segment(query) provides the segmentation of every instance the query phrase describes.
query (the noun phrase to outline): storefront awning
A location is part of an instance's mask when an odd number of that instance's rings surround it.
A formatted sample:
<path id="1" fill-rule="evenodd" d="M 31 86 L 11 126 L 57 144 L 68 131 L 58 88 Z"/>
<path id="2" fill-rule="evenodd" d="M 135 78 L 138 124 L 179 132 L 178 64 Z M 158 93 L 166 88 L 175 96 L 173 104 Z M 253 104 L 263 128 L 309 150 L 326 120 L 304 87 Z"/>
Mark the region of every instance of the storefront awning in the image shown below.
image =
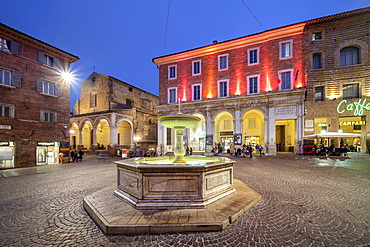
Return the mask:
<path id="1" fill-rule="evenodd" d="M 361 134 L 352 133 L 348 133 L 332 132 L 324 132 L 326 133 L 315 134 L 304 136 L 303 139 L 307 139 L 324 138 L 346 138 L 357 137 L 361 137 Z"/>

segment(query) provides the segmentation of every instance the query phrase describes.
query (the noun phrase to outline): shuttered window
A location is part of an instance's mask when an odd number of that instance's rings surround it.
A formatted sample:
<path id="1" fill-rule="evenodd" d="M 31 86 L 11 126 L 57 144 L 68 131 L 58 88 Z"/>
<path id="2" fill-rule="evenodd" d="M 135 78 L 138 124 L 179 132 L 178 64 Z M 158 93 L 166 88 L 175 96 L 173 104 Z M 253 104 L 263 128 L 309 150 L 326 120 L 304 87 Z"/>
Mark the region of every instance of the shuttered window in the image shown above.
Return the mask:
<path id="1" fill-rule="evenodd" d="M 20 88 L 21 86 L 21 74 L 15 71 L 11 71 L 2 69 L 0 69 L 0 85 L 12 86 L 15 87 Z"/>
<path id="2" fill-rule="evenodd" d="M 62 85 L 54 83 L 42 80 L 42 79 L 37 78 L 36 81 L 36 91 L 46 95 L 56 96 L 60 97 L 61 95 L 62 97 L 61 86 Z"/>

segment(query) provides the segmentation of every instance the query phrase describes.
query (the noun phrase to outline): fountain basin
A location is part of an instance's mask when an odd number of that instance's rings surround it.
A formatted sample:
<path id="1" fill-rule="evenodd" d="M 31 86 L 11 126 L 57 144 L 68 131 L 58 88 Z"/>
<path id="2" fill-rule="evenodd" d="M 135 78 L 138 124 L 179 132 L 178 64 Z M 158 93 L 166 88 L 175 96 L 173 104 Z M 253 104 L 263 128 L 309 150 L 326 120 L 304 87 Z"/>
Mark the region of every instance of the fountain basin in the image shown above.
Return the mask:
<path id="1" fill-rule="evenodd" d="M 180 115 L 169 115 L 161 116 L 157 118 L 160 122 L 161 125 L 168 128 L 174 128 L 178 127 L 182 129 L 189 128 L 191 128 L 197 125 L 200 120 L 200 118 L 195 116 L 178 114 Z"/>
<path id="2" fill-rule="evenodd" d="M 162 157 L 158 158 L 140 158 L 120 161 L 116 161 L 118 173 L 118 184 L 114 194 L 133 206 L 138 209 L 174 209 L 197 208 L 206 208 L 209 204 L 235 192 L 233 185 L 233 165 L 234 161 L 224 157 L 213 158 L 209 157 L 186 157 L 186 164 L 181 164 L 173 165 L 172 162 L 173 157 Z"/>

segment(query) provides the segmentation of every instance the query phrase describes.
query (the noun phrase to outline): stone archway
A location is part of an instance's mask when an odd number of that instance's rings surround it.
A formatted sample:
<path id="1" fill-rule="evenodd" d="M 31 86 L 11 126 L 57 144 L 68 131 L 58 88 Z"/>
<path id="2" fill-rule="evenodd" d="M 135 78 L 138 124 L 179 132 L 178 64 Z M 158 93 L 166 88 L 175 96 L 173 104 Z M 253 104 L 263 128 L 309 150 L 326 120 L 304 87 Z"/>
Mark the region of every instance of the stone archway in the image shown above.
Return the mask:
<path id="1" fill-rule="evenodd" d="M 70 147 L 71 149 L 75 149 L 77 148 L 79 143 L 80 143 L 79 132 L 78 124 L 76 122 L 72 122 L 70 128 Z"/>
<path id="2" fill-rule="evenodd" d="M 84 121 L 81 130 L 80 128 L 81 135 L 81 139 L 79 143 L 81 145 L 85 148 L 90 149 L 93 144 L 93 125 L 90 120 L 85 120 L 87 121 Z M 80 148 L 79 146 L 78 148 Z"/>
<path id="3" fill-rule="evenodd" d="M 234 119 L 231 113 L 230 113 L 226 111 L 222 111 L 217 114 L 214 119 L 214 145 L 218 145 L 219 142 L 223 148 L 223 150 L 232 149 L 233 149 L 234 136 L 234 125 L 233 121 Z"/>
<path id="4" fill-rule="evenodd" d="M 206 126 L 205 117 L 201 114 L 197 113 L 192 115 L 200 118 L 200 121 L 199 121 L 197 126 L 194 127 L 189 129 L 188 134 L 189 132 L 188 139 L 188 145 L 189 149 L 191 147 L 193 151 L 197 151 L 204 152 L 205 150 L 206 129 Z"/>
<path id="5" fill-rule="evenodd" d="M 132 133 L 131 126 L 129 122 L 123 120 L 118 123 L 117 128 L 118 137 L 117 138 L 118 145 L 131 145 L 132 138 L 131 133 Z"/>
<path id="6" fill-rule="evenodd" d="M 254 148 L 257 144 L 260 145 L 265 146 L 265 143 L 264 114 L 261 110 L 253 109 L 248 111 L 243 115 L 242 122 L 242 136 L 243 144 L 251 144 Z"/>
<path id="7" fill-rule="evenodd" d="M 98 146 L 98 148 L 105 149 L 109 146 L 110 142 L 110 127 L 109 122 L 105 119 L 100 119 L 99 118 L 98 123 L 96 126 L 96 142 Z"/>

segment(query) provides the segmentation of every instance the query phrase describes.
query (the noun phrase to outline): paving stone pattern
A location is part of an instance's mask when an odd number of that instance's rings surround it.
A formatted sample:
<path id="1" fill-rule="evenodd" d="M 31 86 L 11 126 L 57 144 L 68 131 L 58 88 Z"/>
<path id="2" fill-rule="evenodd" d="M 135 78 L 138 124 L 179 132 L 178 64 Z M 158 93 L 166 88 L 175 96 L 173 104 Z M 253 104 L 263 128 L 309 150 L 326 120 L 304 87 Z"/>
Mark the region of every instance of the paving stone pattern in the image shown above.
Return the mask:
<path id="1" fill-rule="evenodd" d="M 83 209 L 82 202 L 84 197 L 116 182 L 116 166 L 112 163 L 101 163 L 91 156 L 83 162 L 0 171 L 0 246 L 211 246 L 370 246 L 370 154 L 349 154 L 350 159 L 321 159 L 313 157 L 290 155 L 285 155 L 245 158 L 235 158 L 234 177 L 242 181 L 262 196 L 261 202 L 223 231 L 150 235 L 105 235 Z"/>

